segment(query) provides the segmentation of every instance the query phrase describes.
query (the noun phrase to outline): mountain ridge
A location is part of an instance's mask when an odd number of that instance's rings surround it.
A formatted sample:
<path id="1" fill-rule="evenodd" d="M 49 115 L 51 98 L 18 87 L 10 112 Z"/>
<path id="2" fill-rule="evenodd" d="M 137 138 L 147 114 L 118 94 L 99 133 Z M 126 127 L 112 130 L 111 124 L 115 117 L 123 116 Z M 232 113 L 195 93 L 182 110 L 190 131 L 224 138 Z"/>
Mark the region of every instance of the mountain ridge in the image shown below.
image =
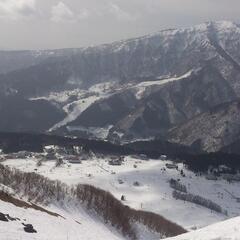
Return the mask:
<path id="1" fill-rule="evenodd" d="M 64 117 L 48 128 L 40 128 L 44 132 L 51 130 L 56 134 L 61 134 L 100 138 L 107 138 L 113 141 L 127 141 L 159 137 L 166 138 L 170 129 L 186 123 L 197 115 L 205 112 L 218 105 L 236 100 L 240 97 L 240 29 L 237 24 L 227 21 L 219 21 L 200 24 L 194 27 L 166 30 L 136 38 L 91 47 L 76 49 L 64 49 L 44 52 L 51 55 L 38 63 L 15 71 L 0 75 L 0 96 L 12 98 L 16 96 L 29 101 L 44 99 L 57 109 Z M 195 73 L 182 79 L 185 74 L 190 72 Z M 172 81 L 179 78 L 181 81 Z"/>

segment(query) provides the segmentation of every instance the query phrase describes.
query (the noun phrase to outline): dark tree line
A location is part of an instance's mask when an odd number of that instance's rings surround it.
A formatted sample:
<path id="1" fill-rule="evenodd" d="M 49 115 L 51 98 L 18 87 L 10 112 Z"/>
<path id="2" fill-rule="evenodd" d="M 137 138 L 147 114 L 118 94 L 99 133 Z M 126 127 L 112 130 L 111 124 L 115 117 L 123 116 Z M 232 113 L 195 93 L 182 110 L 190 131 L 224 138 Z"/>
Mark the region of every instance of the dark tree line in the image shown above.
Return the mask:
<path id="1" fill-rule="evenodd" d="M 194 203 L 201 206 L 205 207 L 213 211 L 220 213 L 227 214 L 219 205 L 208 199 L 206 199 L 198 195 L 196 195 L 189 193 L 185 193 L 177 191 L 173 191 L 173 196 L 176 200 L 177 199 Z"/>
<path id="2" fill-rule="evenodd" d="M 182 184 L 176 180 L 174 179 L 170 179 L 169 183 L 171 188 L 172 188 L 181 192 L 186 193 L 187 193 L 187 187 L 183 184 Z"/>
<path id="3" fill-rule="evenodd" d="M 195 155 L 190 155 L 186 154 L 180 156 L 181 161 L 182 161 L 186 164 L 189 169 L 195 172 L 207 172 L 210 166 L 213 167 L 217 167 L 221 165 L 225 165 L 232 169 L 233 173 L 240 169 L 240 155 L 224 153 L 220 152 L 216 152 L 216 153 L 201 154 Z"/>

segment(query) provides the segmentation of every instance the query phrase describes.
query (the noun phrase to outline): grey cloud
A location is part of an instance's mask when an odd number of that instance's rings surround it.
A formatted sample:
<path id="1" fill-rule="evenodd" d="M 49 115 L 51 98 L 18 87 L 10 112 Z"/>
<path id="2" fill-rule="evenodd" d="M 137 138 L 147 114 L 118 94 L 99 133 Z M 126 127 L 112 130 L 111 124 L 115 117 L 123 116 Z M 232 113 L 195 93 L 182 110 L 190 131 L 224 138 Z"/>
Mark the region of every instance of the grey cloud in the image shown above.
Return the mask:
<path id="1" fill-rule="evenodd" d="M 36 9 L 35 0 L 0 0 L 0 17 L 3 18 L 10 20 L 17 20 L 22 17 L 26 17 L 31 16 L 36 12 Z"/>

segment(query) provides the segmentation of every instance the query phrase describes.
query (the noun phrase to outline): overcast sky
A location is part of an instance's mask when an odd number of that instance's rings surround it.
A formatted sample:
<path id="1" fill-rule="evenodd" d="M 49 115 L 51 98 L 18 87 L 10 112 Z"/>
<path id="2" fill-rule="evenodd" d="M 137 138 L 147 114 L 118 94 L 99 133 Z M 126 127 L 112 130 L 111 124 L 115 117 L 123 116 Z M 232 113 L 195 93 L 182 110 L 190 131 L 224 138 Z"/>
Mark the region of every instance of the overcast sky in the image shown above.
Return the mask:
<path id="1" fill-rule="evenodd" d="M 240 0 L 0 0 L 0 27 L 1 31 L 0 44 L 0 49 L 36 49 L 65 48 L 87 46 L 143 35 L 157 31 L 165 28 L 169 28 L 194 25 L 202 22 L 214 20 L 231 20 L 239 22 L 240 18 Z"/>

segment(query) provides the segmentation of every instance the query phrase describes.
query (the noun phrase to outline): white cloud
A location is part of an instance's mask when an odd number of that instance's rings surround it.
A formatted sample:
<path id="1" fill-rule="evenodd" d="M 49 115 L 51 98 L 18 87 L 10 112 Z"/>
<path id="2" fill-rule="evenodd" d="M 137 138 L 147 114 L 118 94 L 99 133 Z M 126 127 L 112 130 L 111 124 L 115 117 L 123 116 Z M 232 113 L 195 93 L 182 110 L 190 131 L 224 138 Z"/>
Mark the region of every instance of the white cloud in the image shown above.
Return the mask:
<path id="1" fill-rule="evenodd" d="M 73 12 L 69 6 L 62 2 L 59 2 L 58 4 L 52 7 L 51 16 L 51 20 L 58 23 L 59 22 L 73 22 L 84 19 L 88 18 L 90 15 L 90 13 L 88 9 L 84 8 L 79 11 L 78 12 L 78 13 Z"/>
<path id="2" fill-rule="evenodd" d="M 0 0 L 0 17 L 2 18 L 14 20 L 18 20 L 20 18 L 24 18 L 28 17 L 33 16 L 36 11 L 36 9 L 35 0 Z"/>
<path id="3" fill-rule="evenodd" d="M 132 21 L 136 19 L 136 17 L 128 12 L 124 10 L 118 5 L 114 3 L 109 3 L 108 7 L 108 11 L 118 19 L 118 20 L 123 21 Z"/>
<path id="4" fill-rule="evenodd" d="M 89 10 L 85 8 L 81 10 L 80 11 L 77 15 L 77 19 L 85 19 L 89 18 L 91 14 Z"/>
<path id="5" fill-rule="evenodd" d="M 52 21 L 57 23 L 60 22 L 76 22 L 76 21 L 88 18 L 90 16 L 90 12 L 88 9 L 84 8 L 79 11 L 78 12 L 78 13 L 73 12 L 69 6 L 62 2 L 59 2 L 58 4 L 52 7 L 51 15 L 51 19 Z"/>
<path id="6" fill-rule="evenodd" d="M 58 4 L 52 7 L 52 12 L 51 20 L 55 22 L 72 21 L 76 20 L 75 19 L 75 15 L 71 9 L 64 3 L 63 2 L 59 2 Z"/>

